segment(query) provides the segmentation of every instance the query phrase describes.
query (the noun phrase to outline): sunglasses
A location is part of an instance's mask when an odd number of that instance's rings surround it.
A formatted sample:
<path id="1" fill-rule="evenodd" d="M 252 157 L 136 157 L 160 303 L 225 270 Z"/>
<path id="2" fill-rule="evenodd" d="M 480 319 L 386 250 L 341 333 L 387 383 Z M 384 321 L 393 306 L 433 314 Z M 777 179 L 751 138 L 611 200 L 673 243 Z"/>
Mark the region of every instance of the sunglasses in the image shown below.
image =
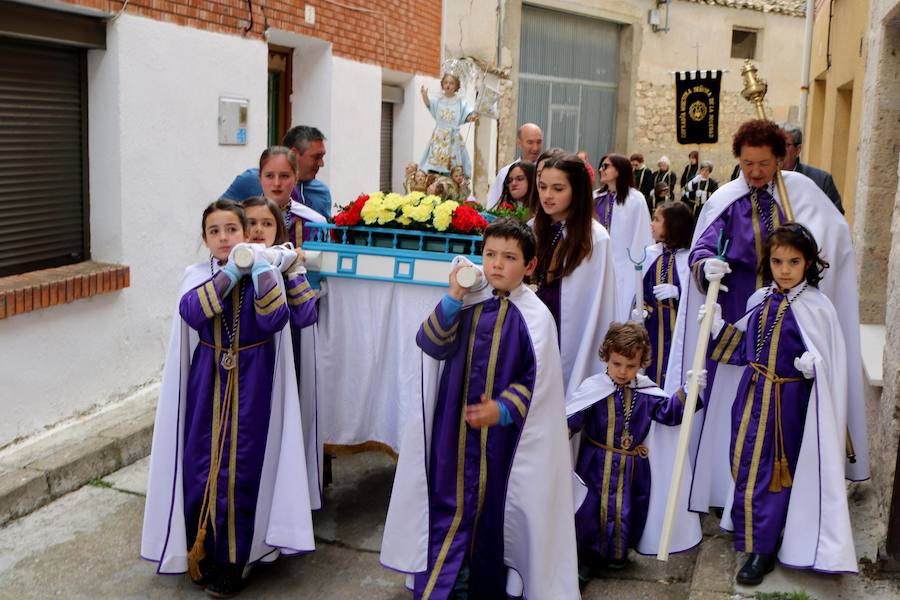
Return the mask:
<path id="1" fill-rule="evenodd" d="M 602 170 L 606 170 L 608 168 L 613 167 L 614 166 L 610 163 L 602 163 L 600 166 L 601 171 Z"/>

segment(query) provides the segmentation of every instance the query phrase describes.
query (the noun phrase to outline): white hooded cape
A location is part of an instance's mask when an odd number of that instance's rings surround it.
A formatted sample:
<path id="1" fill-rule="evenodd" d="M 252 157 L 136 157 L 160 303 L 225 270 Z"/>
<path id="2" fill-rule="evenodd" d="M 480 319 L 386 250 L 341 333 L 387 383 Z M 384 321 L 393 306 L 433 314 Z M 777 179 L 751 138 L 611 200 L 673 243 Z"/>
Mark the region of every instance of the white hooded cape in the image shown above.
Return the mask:
<path id="1" fill-rule="evenodd" d="M 848 225 L 844 218 L 815 183 L 802 174 L 782 171 L 795 220 L 809 229 L 819 245 L 822 256 L 830 265 L 818 287 L 835 305 L 847 349 L 848 403 L 848 427 L 856 454 L 856 463 L 846 463 L 846 476 L 852 480 L 863 480 L 869 478 L 869 458 L 859 341 L 858 299 L 855 257 Z M 725 506 L 731 481 L 731 472 L 728 460 L 730 441 L 730 412 L 742 371 L 741 367 L 719 364 L 713 379 L 709 406 L 696 414 L 693 439 L 694 472 L 690 503 L 691 510 L 708 512 L 710 506 Z M 686 381 L 686 373 L 692 362 L 699 326 L 696 316 L 705 297 L 692 282 L 683 287 L 666 379 L 672 386 Z M 692 247 L 705 230 L 712 225 L 722 212 L 749 190 L 742 175 L 718 189 L 703 206 L 694 235 Z M 776 189 L 775 200 L 781 204 Z"/>
<path id="2" fill-rule="evenodd" d="M 300 217 L 308 221 L 316 223 L 324 223 L 328 220 L 322 215 L 311 208 L 301 203 L 291 199 L 290 208 L 290 212 L 296 216 Z"/>
<path id="3" fill-rule="evenodd" d="M 303 440 L 305 445 L 305 455 L 308 477 L 309 496 L 312 510 L 319 510 L 323 504 L 323 444 L 318 443 L 318 418 L 316 364 L 317 325 L 313 324 L 300 332 L 300 346 L 302 351 L 300 388 L 299 392 Z M 328 219 L 311 208 L 295 200 L 291 200 L 290 211 L 293 215 L 314 223 L 326 223 Z"/>
<path id="4" fill-rule="evenodd" d="M 807 568 L 828 572 L 857 572 L 857 562 L 851 528 L 845 483 L 845 435 L 847 420 L 847 393 L 849 378 L 843 332 L 831 301 L 816 288 L 809 287 L 790 304 L 807 350 L 816 355 L 814 384 L 810 395 L 799 456 L 792 484 L 783 541 L 777 556 L 782 563 L 793 568 Z M 722 528 L 733 531 L 730 513 L 734 483 L 723 515 Z M 750 310 L 764 300 L 767 287 L 757 291 L 747 303 Z M 749 316 L 745 316 L 737 326 L 745 331 Z"/>
<path id="5" fill-rule="evenodd" d="M 309 552 L 315 549 L 305 462 L 303 458 L 303 440 L 289 326 L 273 337 L 277 347 L 270 420 L 257 503 L 250 562 L 275 560 L 279 556 Z M 188 542 L 186 538 L 182 483 L 183 435 L 187 382 L 191 359 L 199 339 L 197 333 L 181 319 L 176 305 L 170 342 L 163 373 L 162 384 L 154 427 L 141 548 L 141 557 L 159 564 L 156 572 L 163 574 L 184 573 L 187 569 Z M 209 263 L 200 263 L 186 268 L 179 293 L 179 298 L 209 278 Z"/>
<path id="6" fill-rule="evenodd" d="M 570 511 L 555 509 L 573 506 L 571 474 L 572 466 L 568 449 L 560 363 L 553 319 L 545 305 L 523 284 L 509 295 L 509 300 L 520 311 L 528 328 L 537 364 L 533 395 L 510 469 L 504 515 L 504 563 L 522 576 L 525 598 L 563 600 L 580 597 L 577 582 L 577 555 L 573 516 Z M 431 442 L 433 416 L 439 388 L 442 363 L 422 354 L 422 411 L 407 417 L 382 541 L 381 560 L 383 566 L 406 573 L 418 573 L 427 570 L 429 512 L 427 472 Z M 490 286 L 464 297 L 464 308 L 483 301 L 491 296 Z"/>
<path id="7" fill-rule="evenodd" d="M 615 321 L 619 312 L 620 297 L 617 293 L 610 238 L 604 227 L 598 221 L 592 221 L 592 253 L 569 275 L 563 278 L 561 285 L 560 330 L 559 334 L 563 379 L 567 396 L 571 394 L 583 381 L 592 375 L 605 372 L 605 366 L 599 357 L 599 349 L 611 322 Z"/>
<path id="8" fill-rule="evenodd" d="M 636 293 L 635 289 L 638 279 L 634 265 L 629 258 L 628 252 L 635 261 L 641 260 L 644 249 L 653 243 L 649 213 L 645 197 L 636 189 L 630 188 L 623 204 L 616 204 L 613 209 L 610 237 L 611 241 L 610 247 L 615 273 L 616 287 L 618 291 L 618 308 L 616 314 L 616 320 L 623 322 L 630 319 L 631 306 Z"/>
<path id="9" fill-rule="evenodd" d="M 676 426 L 666 426 L 654 421 L 643 444 L 647 447 L 651 473 L 651 489 L 646 524 L 636 549 L 640 554 L 657 555 L 669 491 L 680 428 Z M 685 464 L 676 509 L 670 546 L 671 553 L 691 549 L 702 541 L 702 531 L 698 514 L 688 511 L 690 459 Z M 607 398 L 615 390 L 615 384 L 605 372 L 593 376 L 584 381 L 573 394 L 566 408 L 567 417 L 586 409 L 592 405 Z M 639 374 L 636 381 L 628 386 L 642 393 L 663 398 L 672 396 L 656 386 L 652 380 L 644 375 Z"/>

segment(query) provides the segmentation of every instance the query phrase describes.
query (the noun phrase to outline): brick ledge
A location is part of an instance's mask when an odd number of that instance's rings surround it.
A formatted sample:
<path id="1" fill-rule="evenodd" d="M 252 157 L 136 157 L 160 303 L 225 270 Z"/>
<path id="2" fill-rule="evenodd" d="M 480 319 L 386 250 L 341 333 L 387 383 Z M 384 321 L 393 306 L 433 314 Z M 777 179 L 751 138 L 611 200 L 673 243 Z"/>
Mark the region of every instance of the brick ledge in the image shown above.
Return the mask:
<path id="1" fill-rule="evenodd" d="M 52 306 L 111 292 L 130 286 L 130 268 L 125 265 L 87 261 L 75 264 L 30 272 L 23 274 L 0 278 L 0 320 L 19 314 L 47 308 Z"/>

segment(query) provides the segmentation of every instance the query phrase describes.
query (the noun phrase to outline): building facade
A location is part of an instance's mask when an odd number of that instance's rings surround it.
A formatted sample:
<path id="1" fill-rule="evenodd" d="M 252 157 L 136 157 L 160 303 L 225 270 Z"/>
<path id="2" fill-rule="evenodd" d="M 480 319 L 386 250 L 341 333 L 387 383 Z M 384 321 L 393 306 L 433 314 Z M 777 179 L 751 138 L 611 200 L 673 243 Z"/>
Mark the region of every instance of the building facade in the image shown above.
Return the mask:
<path id="1" fill-rule="evenodd" d="M 16 80 L 0 77 L 0 93 L 19 114 L 10 120 L 0 116 L 0 212 L 7 227 L 21 227 L 32 235 L 22 250 L 37 255 L 34 244 L 78 234 L 76 248 L 38 266 L 56 266 L 52 272 L 34 271 L 32 263 L 17 261 L 11 237 L 5 237 L 0 257 L 0 318 L 1 446 L 158 383 L 183 267 L 208 257 L 200 237 L 201 210 L 225 190 L 237 174 L 257 164 L 261 151 L 291 125 L 314 125 L 327 136 L 325 166 L 317 176 L 329 185 L 338 206 L 384 185 L 399 188 L 405 161 L 418 159 L 434 124 L 419 95 L 421 85 L 438 91 L 442 2 L 438 0 L 375 0 L 371 2 L 267 2 L 183 0 L 0 2 L 0 56 L 29 57 L 31 67 Z M 50 67 L 69 70 L 73 99 L 49 93 L 62 85 L 62 76 L 44 77 Z M 219 107 L 233 100 L 245 108 L 233 114 Z M 28 208 L 14 204 L 27 193 L 36 198 Z M 32 181 L 10 183 L 10 177 L 24 174 Z M 39 121 L 48 123 L 44 129 L 26 129 Z M 73 138 L 63 124 L 84 137 Z M 73 205 L 63 216 L 63 200 Z M 13 207 L 21 220 L 9 220 Z M 15 83 L 21 90 L 5 94 Z"/>
<path id="2" fill-rule="evenodd" d="M 509 79 L 501 104 L 501 118 L 495 123 L 480 123 L 476 138 L 475 195 L 483 195 L 497 168 L 515 158 L 515 133 L 519 124 L 531 118 L 545 129 L 545 144 L 588 150 L 594 164 L 603 152 L 642 153 L 652 169 L 661 155 L 667 155 L 679 176 L 691 149 L 715 164 L 714 178 L 727 180 L 735 161 L 731 152 L 731 137 L 740 123 L 756 115 L 754 108 L 739 95 L 743 85 L 739 72 L 745 57 L 751 57 L 770 86 L 766 99 L 769 117 L 780 121 L 797 116 L 800 96 L 800 63 L 805 9 L 803 0 L 673 0 L 656 4 L 639 0 L 536 0 L 525 4 L 520 0 L 502 0 L 496 3 L 446 3 L 444 49 L 446 56 L 472 55 L 488 63 L 509 69 Z M 674 72 L 698 69 L 725 71 L 722 87 L 719 143 L 699 146 L 676 144 Z"/>
<path id="3" fill-rule="evenodd" d="M 872 457 L 872 481 L 877 509 L 875 517 L 881 559 L 893 559 L 895 568 L 900 557 L 900 480 L 896 477 L 900 456 L 900 293 L 900 194 L 898 172 L 900 165 L 900 60 L 900 0 L 870 0 L 861 46 L 866 60 L 860 97 L 861 110 L 858 136 L 849 142 L 856 145 L 855 178 L 844 183 L 854 188 L 854 240 L 857 253 L 862 321 L 881 333 L 874 362 L 882 381 L 870 382 L 867 395 Z M 832 29 L 833 45 L 841 37 L 838 33 L 845 25 L 835 19 Z M 843 42 L 856 52 L 859 38 L 855 36 Z M 842 2 L 835 2 L 835 9 L 841 8 Z"/>

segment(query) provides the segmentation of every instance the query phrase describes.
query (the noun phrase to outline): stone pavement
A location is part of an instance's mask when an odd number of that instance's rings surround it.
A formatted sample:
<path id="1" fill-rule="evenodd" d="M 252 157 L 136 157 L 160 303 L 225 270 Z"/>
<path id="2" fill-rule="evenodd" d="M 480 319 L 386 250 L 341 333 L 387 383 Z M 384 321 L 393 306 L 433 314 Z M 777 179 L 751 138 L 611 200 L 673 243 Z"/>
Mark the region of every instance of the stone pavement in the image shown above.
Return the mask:
<path id="1" fill-rule="evenodd" d="M 157 576 L 153 564 L 138 559 L 148 459 L 144 459 L 61 497 L 39 509 L 0 528 L 0 599 L 21 599 L 63 596 L 78 599 L 131 598 L 198 599 L 207 597 L 183 576 Z M 327 490 L 327 507 L 314 515 L 318 551 L 302 557 L 283 559 L 256 569 L 242 598 L 305 598 L 345 600 L 398 600 L 412 597 L 403 589 L 403 577 L 379 566 L 378 552 L 393 474 L 393 461 L 382 453 L 373 452 L 334 459 L 335 484 Z M 732 588 L 738 562 L 726 534 L 719 532 L 712 521 L 705 522 L 706 541 L 694 551 L 672 556 L 667 564 L 648 557 L 635 557 L 627 569 L 591 582 L 584 594 L 586 600 L 641 599 L 736 600 L 753 597 L 753 590 Z M 805 591 L 818 600 L 886 600 L 900 598 L 900 584 L 895 581 L 849 576 L 829 576 L 779 569 L 768 578 L 761 591 Z"/>

